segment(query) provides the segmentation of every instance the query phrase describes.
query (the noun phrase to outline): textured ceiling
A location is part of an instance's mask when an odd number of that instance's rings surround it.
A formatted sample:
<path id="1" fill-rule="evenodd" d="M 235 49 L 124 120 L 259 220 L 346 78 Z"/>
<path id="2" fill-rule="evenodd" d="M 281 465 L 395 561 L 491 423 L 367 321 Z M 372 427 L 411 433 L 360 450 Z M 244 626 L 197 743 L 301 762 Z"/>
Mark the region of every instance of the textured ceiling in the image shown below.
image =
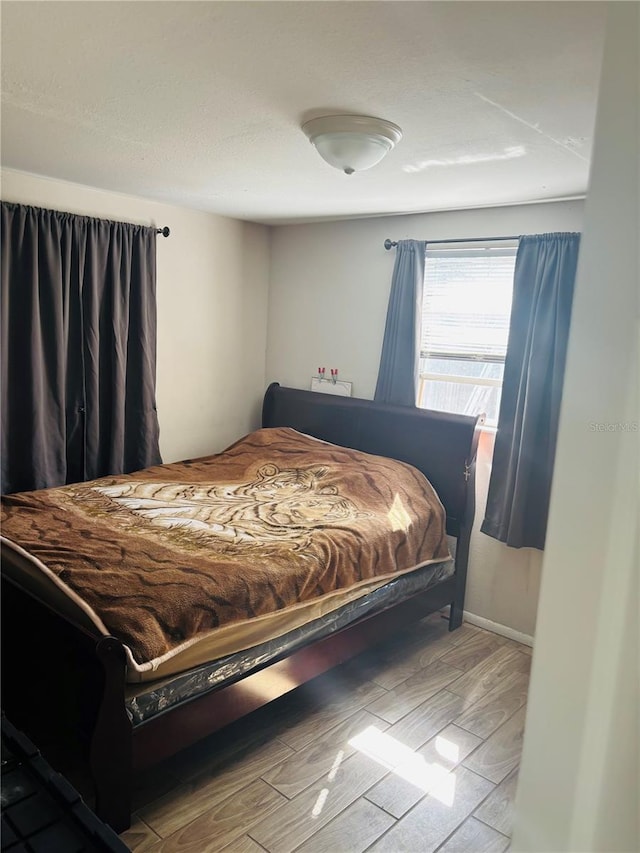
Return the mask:
<path id="1" fill-rule="evenodd" d="M 438 210 L 579 196 L 586 191 L 604 25 L 604 4 L 589 2 L 268 2 L 6 2 L 2 2 L 2 163 L 6 167 L 266 223 L 322 218 Z M 405 137 L 380 165 L 348 177 L 323 162 L 299 128 L 304 119 L 333 111 L 376 115 L 401 125 Z"/>

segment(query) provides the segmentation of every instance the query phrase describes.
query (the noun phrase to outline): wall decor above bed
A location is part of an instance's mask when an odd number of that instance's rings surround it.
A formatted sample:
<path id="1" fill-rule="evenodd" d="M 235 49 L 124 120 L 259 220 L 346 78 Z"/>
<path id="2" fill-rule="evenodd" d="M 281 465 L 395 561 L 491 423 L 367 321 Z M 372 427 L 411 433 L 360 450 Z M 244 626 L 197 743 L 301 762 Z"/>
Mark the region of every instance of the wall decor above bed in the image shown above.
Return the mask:
<path id="1" fill-rule="evenodd" d="M 120 832 L 130 824 L 130 775 L 242 716 L 436 609 L 450 604 L 450 629 L 461 624 L 474 499 L 474 470 L 480 418 L 471 418 L 283 388 L 274 382 L 264 395 L 263 428 L 214 456 L 40 492 L 16 494 L 3 498 L 3 630 L 13 646 L 4 663 L 5 708 L 35 740 L 43 717 L 33 710 L 46 682 L 48 695 L 56 698 L 50 713 L 86 736 L 88 757 L 95 785 L 97 813 Z M 449 558 L 448 536 L 456 538 L 455 561 Z"/>

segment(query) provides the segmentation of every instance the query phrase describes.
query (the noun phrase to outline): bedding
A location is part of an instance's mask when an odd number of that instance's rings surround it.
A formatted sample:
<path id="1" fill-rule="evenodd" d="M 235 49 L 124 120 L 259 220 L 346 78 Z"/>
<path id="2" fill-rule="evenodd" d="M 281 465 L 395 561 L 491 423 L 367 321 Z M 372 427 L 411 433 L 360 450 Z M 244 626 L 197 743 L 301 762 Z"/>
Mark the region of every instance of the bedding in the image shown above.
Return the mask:
<path id="1" fill-rule="evenodd" d="M 3 543 L 11 570 L 31 577 L 31 582 L 46 586 L 103 635 L 113 634 L 125 644 L 129 680 L 149 680 L 270 640 L 345 605 L 399 575 L 449 559 L 443 506 L 426 478 L 409 464 L 326 443 L 283 426 L 251 433 L 220 454 L 60 488 L 5 496 L 2 500 Z"/>

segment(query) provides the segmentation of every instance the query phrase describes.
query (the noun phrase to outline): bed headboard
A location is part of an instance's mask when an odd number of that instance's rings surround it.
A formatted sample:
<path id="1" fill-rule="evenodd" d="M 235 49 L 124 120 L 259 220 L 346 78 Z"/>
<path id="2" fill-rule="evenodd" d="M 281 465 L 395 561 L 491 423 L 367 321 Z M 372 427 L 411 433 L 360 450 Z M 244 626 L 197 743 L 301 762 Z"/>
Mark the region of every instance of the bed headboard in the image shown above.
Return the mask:
<path id="1" fill-rule="evenodd" d="M 410 407 L 394 406 L 356 398 L 349 398 L 282 387 L 277 382 L 270 385 L 265 394 L 262 413 L 262 427 L 287 426 L 332 443 L 407 462 L 422 471 L 435 488 L 445 508 L 447 516 L 447 533 L 457 537 L 467 521 L 472 520 L 474 508 L 474 481 L 475 461 L 481 425 L 485 416 L 470 417 Z"/>

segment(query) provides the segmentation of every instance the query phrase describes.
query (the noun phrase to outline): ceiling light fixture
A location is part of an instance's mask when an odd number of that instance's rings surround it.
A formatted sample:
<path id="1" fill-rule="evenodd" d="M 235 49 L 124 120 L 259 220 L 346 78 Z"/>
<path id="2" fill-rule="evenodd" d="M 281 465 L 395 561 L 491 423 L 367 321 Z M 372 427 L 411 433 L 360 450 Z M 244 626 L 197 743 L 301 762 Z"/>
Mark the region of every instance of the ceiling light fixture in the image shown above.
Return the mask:
<path id="1" fill-rule="evenodd" d="M 343 171 L 347 174 L 368 169 L 380 162 L 402 137 L 402 129 L 391 122 L 378 118 L 359 115 L 329 115 L 312 119 L 302 125 L 302 129 L 323 159 L 332 166 Z"/>

